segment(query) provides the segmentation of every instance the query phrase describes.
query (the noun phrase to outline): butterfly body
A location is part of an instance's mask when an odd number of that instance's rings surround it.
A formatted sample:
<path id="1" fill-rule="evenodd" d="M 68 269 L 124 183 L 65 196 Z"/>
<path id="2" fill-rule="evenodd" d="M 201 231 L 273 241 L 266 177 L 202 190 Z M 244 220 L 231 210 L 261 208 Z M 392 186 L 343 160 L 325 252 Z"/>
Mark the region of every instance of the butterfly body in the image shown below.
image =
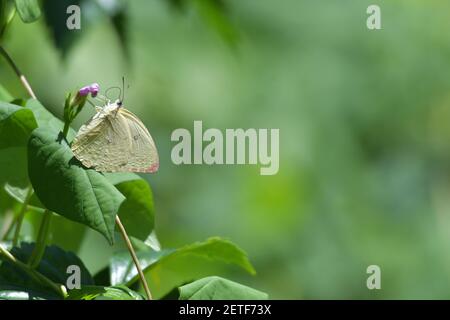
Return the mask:
<path id="1" fill-rule="evenodd" d="M 71 148 L 76 158 L 85 166 L 103 172 L 142 172 L 151 173 L 157 171 L 159 167 L 159 159 L 155 144 L 150 134 L 142 122 L 132 113 L 123 107 L 120 101 L 106 104 L 103 108 L 98 107 L 97 112 L 88 123 L 82 126 L 76 136 L 72 144 Z"/>

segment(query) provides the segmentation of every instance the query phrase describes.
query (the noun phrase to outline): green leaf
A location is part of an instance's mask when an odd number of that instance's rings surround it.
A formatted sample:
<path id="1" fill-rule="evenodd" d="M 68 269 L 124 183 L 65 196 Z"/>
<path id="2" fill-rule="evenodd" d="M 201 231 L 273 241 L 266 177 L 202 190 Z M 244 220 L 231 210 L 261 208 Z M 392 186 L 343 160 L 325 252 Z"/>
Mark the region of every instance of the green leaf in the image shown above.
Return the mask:
<path id="1" fill-rule="evenodd" d="M 110 287 L 96 286 L 85 286 L 80 289 L 73 290 L 69 291 L 68 300 L 144 300 L 144 297 L 138 293 L 124 286 L 114 286 Z"/>
<path id="2" fill-rule="evenodd" d="M 29 186 L 27 186 L 23 188 L 19 186 L 9 185 L 11 184 L 7 183 L 4 185 L 4 189 L 7 193 L 7 194 L 20 203 L 24 203 L 27 195 Z M 28 206 L 30 206 L 37 210 L 41 209 L 44 210 L 44 206 L 43 205 L 36 196 L 33 191 L 33 193 L 28 203 Z M 26 154 L 25 157 L 23 158 L 26 158 Z"/>
<path id="3" fill-rule="evenodd" d="M 34 99 L 29 99 L 26 104 L 26 108 L 31 110 L 35 117 L 38 127 L 43 127 L 48 129 L 52 129 L 57 132 L 63 131 L 64 125 L 63 121 L 62 121 L 56 117 L 43 106 L 39 101 Z M 71 128 L 70 127 L 67 138 L 70 142 L 75 136 L 77 132 Z"/>
<path id="4" fill-rule="evenodd" d="M 30 99 L 24 107 L 4 102 L 0 102 L 0 166 L 0 187 L 6 182 L 15 187 L 26 188 L 29 183 L 28 179 L 27 156 L 27 142 L 32 131 L 39 126 L 40 127 L 52 128 L 59 131 L 63 129 L 63 122 L 54 116 L 35 99 Z M 71 128 L 68 133 L 69 138 L 73 138 L 77 133 Z"/>
<path id="5" fill-rule="evenodd" d="M 208 259 L 237 265 L 252 274 L 256 273 L 247 256 L 244 251 L 230 241 L 216 237 L 208 239 L 204 242 L 199 242 L 176 249 L 166 249 L 158 252 L 150 251 L 140 251 L 136 253 L 143 269 L 144 273 L 148 273 L 158 266 L 162 268 L 167 264 L 172 263 L 176 263 L 179 258 L 187 256 L 195 256 Z M 137 274 L 131 260 L 125 251 L 113 256 L 110 266 L 111 266 L 110 272 L 111 284 L 125 284 L 130 285 L 138 279 Z"/>
<path id="6" fill-rule="evenodd" d="M 81 7 L 81 25 L 83 29 L 86 27 L 85 16 L 88 12 L 84 10 L 85 8 L 81 6 L 82 1 L 78 0 L 60 0 L 56 1 L 44 1 L 43 4 L 44 17 L 51 36 L 55 45 L 62 53 L 64 57 L 73 43 L 81 36 L 81 30 L 69 30 L 66 24 L 68 16 L 67 14 L 60 14 L 65 12 L 70 5 L 76 5 Z"/>
<path id="7" fill-rule="evenodd" d="M 101 233 L 112 244 L 114 240 L 115 216 L 125 198 L 102 174 L 91 169 L 85 169 L 74 156 L 66 140 L 62 136 L 62 132 L 58 135 L 55 131 L 44 128 L 38 128 L 32 132 L 29 142 L 28 155 L 28 165 L 29 177 L 37 196 L 46 208 L 69 219 L 83 224 Z"/>
<path id="8" fill-rule="evenodd" d="M 126 27 L 127 23 L 126 6 L 123 2 L 118 0 L 100 1 L 64 0 L 56 1 L 44 1 L 43 6 L 45 21 L 53 39 L 55 45 L 61 53 L 64 59 L 72 47 L 81 38 L 82 34 L 86 34 L 82 30 L 88 30 L 101 21 L 109 20 L 119 39 L 120 44 L 126 55 L 128 55 Z M 69 30 L 66 25 L 66 20 L 68 16 L 60 12 L 66 12 L 67 7 L 71 5 L 76 5 L 80 7 L 81 13 L 81 30 Z"/>
<path id="9" fill-rule="evenodd" d="M 16 186 L 25 187 L 28 185 L 28 180 L 26 160 L 26 145 L 31 131 L 38 127 L 32 111 L 22 107 L 4 102 L 0 102 L 0 169 L 0 188 L 7 182 L 12 185 Z"/>
<path id="10" fill-rule="evenodd" d="M 39 294 L 30 290 L 28 292 L 19 290 L 13 287 L 4 287 L 0 286 L 0 300 L 42 300 L 46 299 Z"/>
<path id="11" fill-rule="evenodd" d="M 264 300 L 268 299 L 268 295 L 265 293 L 238 283 L 216 276 L 212 276 L 201 279 L 180 287 L 179 289 L 180 295 L 179 299 L 182 300 Z"/>
<path id="12" fill-rule="evenodd" d="M 152 192 L 150 187 L 146 181 L 137 175 L 132 173 L 105 173 L 105 177 L 124 195 L 126 199 L 122 204 L 119 210 L 119 215 L 123 224 L 129 235 L 141 240 L 145 241 L 154 229 L 154 209 Z"/>
<path id="13" fill-rule="evenodd" d="M 25 146 L 30 134 L 37 126 L 37 124 L 32 111 L 28 109 L 15 105 L 3 102 L 0 102 L 0 149 L 9 148 L 7 147 Z"/>
<path id="14" fill-rule="evenodd" d="M 67 268 L 72 265 L 77 265 L 80 269 L 80 283 L 83 285 L 93 285 L 93 280 L 89 272 L 80 259 L 74 254 L 55 246 L 47 246 L 43 257 L 36 270 L 56 283 L 62 284 L 66 284 L 68 277 L 71 275 L 67 273 Z M 49 299 L 55 299 L 59 298 L 50 290 L 32 278 L 26 273 L 9 262 L 5 260 L 0 266 L 0 287 L 14 288 L 15 291 L 21 291 Z M 22 242 L 20 247 L 14 247 L 11 251 L 12 255 L 22 262 L 27 263 L 34 249 L 34 244 L 26 243 Z"/>
<path id="15" fill-rule="evenodd" d="M 22 188 L 14 186 L 12 186 L 9 184 L 5 184 L 4 188 L 7 193 L 13 198 L 17 201 L 21 203 L 24 203 L 28 191 L 27 188 Z"/>
<path id="16" fill-rule="evenodd" d="M 16 7 L 17 11 L 23 22 L 28 23 L 30 23 L 35 21 L 40 18 L 41 12 L 41 11 L 37 0 L 15 0 Z"/>
<path id="17" fill-rule="evenodd" d="M 27 155 L 25 147 L 11 147 L 13 148 L 0 149 L 0 187 L 2 188 L 5 183 L 23 188 L 27 187 L 29 183 L 28 181 L 27 166 Z"/>
<path id="18" fill-rule="evenodd" d="M 15 14 L 16 9 L 15 6 L 14 2 L 11 0 L 0 0 L 0 42 L 3 37 L 5 33 L 5 31 L 12 20 Z M 0 100 L 2 100 L 2 89 L 0 85 Z M 4 99 L 4 101 L 9 101 L 12 99 Z"/>

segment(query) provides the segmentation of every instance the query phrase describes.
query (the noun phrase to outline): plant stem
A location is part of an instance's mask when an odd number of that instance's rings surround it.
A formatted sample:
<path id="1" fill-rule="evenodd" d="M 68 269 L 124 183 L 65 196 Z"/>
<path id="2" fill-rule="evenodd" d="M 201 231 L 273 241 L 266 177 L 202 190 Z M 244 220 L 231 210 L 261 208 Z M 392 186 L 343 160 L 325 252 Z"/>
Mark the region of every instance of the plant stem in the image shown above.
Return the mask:
<path id="1" fill-rule="evenodd" d="M 31 186 L 29 186 L 28 189 L 25 200 L 24 201 L 20 210 L 19 214 L 17 218 L 14 236 L 13 239 L 13 246 L 17 246 L 20 234 L 20 230 L 23 222 L 28 205 L 29 202 L 33 193 L 33 190 Z"/>
<path id="2" fill-rule="evenodd" d="M 45 252 L 46 244 L 48 236 L 48 232 L 51 218 L 52 214 L 49 210 L 46 209 L 43 214 L 43 215 L 39 229 L 38 236 L 36 240 L 35 246 L 31 255 L 28 262 L 29 266 L 34 269 L 38 267 L 41 260 Z"/>
<path id="3" fill-rule="evenodd" d="M 69 122 L 65 122 L 63 130 L 63 135 L 67 140 L 67 135 L 70 127 L 70 123 Z"/>
<path id="4" fill-rule="evenodd" d="M 28 93 L 32 98 L 37 99 L 29 83 L 26 78 L 14 62 L 10 56 L 2 46 L 0 46 L 0 53 L 5 59 L 12 68 L 16 74 L 18 76 L 24 87 Z"/>
<path id="5" fill-rule="evenodd" d="M 59 285 L 37 271 L 31 268 L 26 264 L 17 259 L 7 250 L 0 244 L 0 256 L 2 256 L 8 261 L 16 266 L 25 272 L 37 281 L 43 284 L 52 289 L 57 293 L 64 298 L 67 296 L 67 291 L 63 285 Z"/>
<path id="6" fill-rule="evenodd" d="M 139 275 L 141 281 L 145 291 L 148 298 L 148 300 L 152 300 L 152 296 L 146 280 L 138 259 L 136 255 L 135 251 L 129 238 L 123 225 L 122 224 L 118 215 L 116 215 L 116 222 L 127 246 L 133 261 L 135 265 Z"/>

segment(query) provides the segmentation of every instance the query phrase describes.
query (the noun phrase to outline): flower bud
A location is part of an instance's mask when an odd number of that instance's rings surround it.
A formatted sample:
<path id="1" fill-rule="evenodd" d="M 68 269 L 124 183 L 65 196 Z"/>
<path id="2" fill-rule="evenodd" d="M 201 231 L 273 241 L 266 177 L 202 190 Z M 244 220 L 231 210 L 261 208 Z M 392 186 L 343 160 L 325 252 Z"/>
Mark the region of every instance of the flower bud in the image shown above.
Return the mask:
<path id="1" fill-rule="evenodd" d="M 99 87 L 98 83 L 94 83 L 89 86 L 89 89 L 92 97 L 96 97 L 98 93 L 100 88 Z"/>
<path id="2" fill-rule="evenodd" d="M 78 94 L 81 96 L 87 96 L 91 91 L 90 86 L 84 86 L 86 87 L 81 87 L 83 88 L 79 89 Z"/>

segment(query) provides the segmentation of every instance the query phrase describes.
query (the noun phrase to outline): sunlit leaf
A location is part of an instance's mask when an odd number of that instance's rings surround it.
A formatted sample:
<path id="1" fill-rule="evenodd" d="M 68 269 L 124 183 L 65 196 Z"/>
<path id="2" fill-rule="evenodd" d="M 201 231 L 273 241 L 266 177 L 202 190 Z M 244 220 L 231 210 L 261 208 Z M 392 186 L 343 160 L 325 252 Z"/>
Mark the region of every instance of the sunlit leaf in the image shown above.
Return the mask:
<path id="1" fill-rule="evenodd" d="M 264 300 L 268 299 L 268 295 L 265 293 L 238 283 L 216 276 L 212 276 L 201 279 L 180 287 L 179 290 L 180 295 L 179 300 Z"/>
<path id="2" fill-rule="evenodd" d="M 242 268 L 251 274 L 255 274 L 255 271 L 244 251 L 230 241 L 215 237 L 209 239 L 204 242 L 199 242 L 176 249 L 164 249 L 158 252 L 150 251 L 139 251 L 137 255 L 145 274 L 148 273 L 157 266 L 163 269 L 166 264 L 177 263 L 178 258 L 189 256 L 194 256 L 207 259 L 236 265 Z M 129 285 L 133 283 L 137 280 L 137 272 L 134 267 L 131 260 L 126 252 L 122 252 L 115 255 L 112 259 L 110 266 L 110 278 L 113 285 L 126 283 Z"/>

